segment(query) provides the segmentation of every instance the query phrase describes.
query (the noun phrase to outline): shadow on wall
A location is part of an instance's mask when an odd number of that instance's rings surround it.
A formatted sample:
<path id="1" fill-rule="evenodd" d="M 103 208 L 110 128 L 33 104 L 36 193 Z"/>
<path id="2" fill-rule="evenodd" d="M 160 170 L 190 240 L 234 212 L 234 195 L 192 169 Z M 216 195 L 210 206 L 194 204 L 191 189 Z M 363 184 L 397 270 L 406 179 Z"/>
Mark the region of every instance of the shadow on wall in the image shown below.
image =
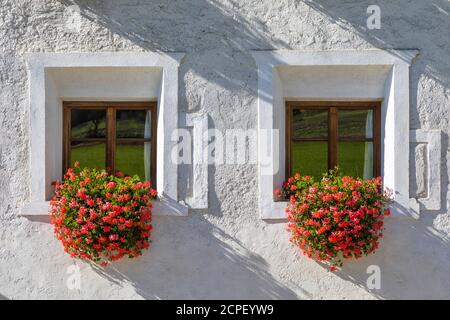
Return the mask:
<path id="1" fill-rule="evenodd" d="M 432 225 L 434 217 L 428 216 L 419 221 L 409 219 L 402 221 L 391 217 L 386 220 L 387 227 L 384 239 L 382 239 L 379 251 L 374 254 L 356 261 L 345 262 L 343 271 L 339 271 L 335 274 L 345 280 L 353 283 L 380 299 L 448 299 L 450 292 L 450 279 L 446 276 L 450 271 L 450 238 L 443 232 L 433 227 L 424 227 L 424 225 Z M 378 266 L 380 270 L 380 288 L 369 288 L 367 283 L 374 283 L 368 278 L 374 273 L 368 271 L 368 266 Z"/>
<path id="2" fill-rule="evenodd" d="M 87 37 L 110 37 L 110 47 L 91 50 L 120 50 L 126 40 L 143 50 L 158 51 L 182 51 L 188 53 L 180 68 L 180 111 L 197 111 L 209 114 L 216 126 L 247 128 L 256 126 L 256 106 L 257 84 L 255 64 L 247 49 L 326 49 L 363 47 L 405 49 L 418 48 L 421 55 L 413 62 L 410 79 L 411 105 L 411 128 L 422 128 L 424 107 L 419 95 L 430 88 L 428 78 L 434 92 L 438 92 L 433 83 L 447 91 L 450 84 L 450 63 L 448 56 L 450 45 L 448 38 L 450 4 L 445 0 L 416 1 L 379 1 L 383 21 L 380 30 L 366 30 L 366 8 L 374 3 L 369 0 L 337 2 L 333 0 L 309 0 L 289 2 L 293 10 L 282 22 L 272 18 L 282 13 L 277 6 L 284 6 L 282 2 L 267 7 L 255 8 L 256 15 L 246 2 L 210 0 L 172 1 L 139 1 L 117 0 L 113 1 L 59 0 L 64 6 L 78 5 L 84 18 L 107 30 L 108 35 L 94 30 L 81 35 L 67 35 L 67 40 L 74 48 Z M 187 218 L 158 217 L 154 247 L 139 260 L 119 262 L 116 266 L 96 271 L 121 286 L 125 282 L 131 283 L 143 298 L 266 298 L 296 298 L 295 292 L 279 282 L 271 275 L 266 261 L 261 257 L 245 249 L 241 243 L 198 215 Z M 381 269 L 381 289 L 369 291 L 379 298 L 449 297 L 450 281 L 439 277 L 450 274 L 450 248 L 448 236 L 434 227 L 436 215 L 424 215 L 420 220 L 390 221 L 380 252 L 357 262 L 348 263 L 344 272 L 337 272 L 338 276 L 366 289 L 367 265 L 379 265 Z M 223 191 L 217 195 L 211 183 L 210 204 L 212 211 L 221 212 L 232 196 Z M 443 105 L 438 105 L 426 115 L 441 118 Z M 241 184 L 245 179 L 231 174 L 227 184 Z M 238 208 L 242 214 L 257 206 L 250 202 L 249 207 Z M 215 175 L 219 168 L 210 168 L 210 180 Z M 304 30 L 288 27 L 296 21 Z M 348 32 L 341 36 L 335 27 Z M 446 176 L 441 185 L 447 185 Z M 219 214 L 215 218 L 226 219 Z"/>
<path id="3" fill-rule="evenodd" d="M 450 46 L 446 30 L 450 30 L 450 2 L 443 0 L 419 1 L 398 1 L 394 2 L 386 1 L 358 1 L 357 5 L 350 2 L 338 5 L 333 0 L 303 0 L 306 4 L 316 11 L 321 13 L 344 30 L 354 33 L 375 47 L 389 49 L 419 49 L 428 62 L 423 71 L 436 81 L 449 86 L 449 76 L 450 62 L 445 58 Z M 381 11 L 381 28 L 371 30 L 367 28 L 366 20 L 368 16 L 365 9 L 374 4 L 379 6 Z M 436 33 L 439 29 L 442 33 Z M 430 16 L 434 17 L 431 21 Z"/>
<path id="4" fill-rule="evenodd" d="M 80 9 L 81 16 L 108 29 L 112 36 L 117 35 L 129 40 L 136 45 L 147 50 L 160 51 L 180 51 L 185 52 L 200 51 L 227 46 L 234 48 L 249 49 L 266 49 L 270 47 L 286 47 L 287 43 L 270 37 L 264 21 L 254 15 L 243 16 L 240 12 L 240 7 L 244 7 L 232 1 L 206 0 L 176 1 L 128 1 L 124 0 L 106 1 L 72 0 L 58 0 L 66 6 L 77 5 Z"/>
<path id="5" fill-rule="evenodd" d="M 285 32 L 290 32 L 293 39 L 306 36 L 304 30 L 292 30 L 288 24 L 276 31 L 280 36 L 273 36 L 274 29 L 281 26 L 269 20 L 276 14 L 277 6 L 256 7 L 253 13 L 244 2 L 232 1 L 206 0 L 184 1 L 134 1 L 118 0 L 112 1 L 58 0 L 66 6 L 77 5 L 80 9 L 83 17 L 107 29 L 113 42 L 115 37 L 119 36 L 146 50 L 159 51 L 168 51 L 197 52 L 224 47 L 240 50 L 277 49 L 288 48 L 333 49 L 332 42 L 323 41 L 335 34 L 324 23 L 330 22 L 341 29 L 359 37 L 376 48 L 393 49 L 420 49 L 425 61 L 423 67 L 418 61 L 421 73 L 425 73 L 436 81 L 448 86 L 450 63 L 446 57 L 450 46 L 446 30 L 450 30 L 450 4 L 447 0 L 415 1 L 406 0 L 393 2 L 364 0 L 355 2 L 336 3 L 332 0 L 318 0 L 286 1 L 294 11 L 290 12 L 291 16 L 285 18 L 284 22 L 314 22 L 322 24 L 316 26 L 311 43 L 298 41 L 294 43 L 281 39 Z M 369 30 L 366 25 L 367 16 L 366 9 L 375 3 L 381 10 L 381 30 Z M 342 43 L 343 47 L 353 45 L 343 38 Z M 317 13 L 325 17 L 325 21 L 316 18 Z M 231 67 L 226 62 L 231 60 L 225 59 L 222 64 Z M 293 16 L 297 21 L 287 20 Z M 285 4 L 279 3 L 280 8 Z M 435 32 L 442 29 L 441 33 Z"/>
<path id="6" fill-rule="evenodd" d="M 429 90 L 430 83 L 421 84 L 420 79 L 432 79 L 445 90 L 450 87 L 450 62 L 447 58 L 450 47 L 447 31 L 450 27 L 450 3 L 444 0 L 416 1 L 376 1 L 381 10 L 381 30 L 368 30 L 366 23 L 368 17 L 367 8 L 374 4 L 372 0 L 338 3 L 333 0 L 314 0 L 292 1 L 253 8 L 248 4 L 232 1 L 207 0 L 185 1 L 128 1 L 124 0 L 108 1 L 58 0 L 66 6 L 77 5 L 84 18 L 104 28 L 108 34 L 101 33 L 100 37 L 109 37 L 113 50 L 120 50 L 122 43 L 119 39 L 124 39 L 145 50 L 158 51 L 187 51 L 186 61 L 180 68 L 180 110 L 208 112 L 207 105 L 219 105 L 219 117 L 230 125 L 240 120 L 233 117 L 235 108 L 246 109 L 247 101 L 232 100 L 238 96 L 211 89 L 211 83 L 230 92 L 243 92 L 256 98 L 256 73 L 254 62 L 246 50 L 271 49 L 325 49 L 365 47 L 404 49 L 420 49 L 420 55 L 414 62 L 410 75 L 411 91 L 411 128 L 420 128 L 429 117 L 445 126 L 447 121 L 441 117 L 445 103 L 438 101 L 435 108 L 424 110 L 429 105 L 417 99 L 421 90 Z M 73 45 L 96 32 L 90 29 L 83 35 L 66 35 L 69 42 L 74 37 Z M 285 13 L 279 8 L 287 5 L 292 11 Z M 343 31 L 342 35 L 335 31 L 336 27 Z M 195 85 L 195 92 L 188 89 Z M 188 54 L 196 51 L 195 55 Z"/>
<path id="7" fill-rule="evenodd" d="M 371 0 L 339 3 L 333 0 L 316 0 L 288 1 L 254 8 L 245 2 L 212 0 L 178 1 L 130 1 L 122 0 L 108 1 L 58 0 L 65 6 L 77 5 L 83 17 L 106 30 L 105 32 L 91 29 L 81 34 L 66 34 L 70 46 L 76 46 L 78 42 L 84 42 L 83 37 L 109 37 L 110 46 L 118 51 L 123 45 L 123 39 L 144 50 L 159 51 L 182 51 L 188 53 L 180 69 L 180 111 L 190 111 L 213 112 L 206 110 L 208 105 L 219 106 L 219 117 L 227 124 L 231 125 L 241 121 L 233 116 L 238 107 L 241 114 L 240 119 L 247 119 L 241 110 L 250 109 L 251 101 L 239 101 L 231 92 L 247 94 L 256 98 L 256 72 L 254 62 L 246 50 L 271 49 L 325 49 L 365 47 L 404 49 L 420 49 L 420 54 L 413 64 L 410 77 L 411 128 L 419 128 L 430 118 L 444 127 L 449 124 L 441 116 L 446 106 L 444 101 L 434 101 L 435 107 L 430 109 L 428 101 L 422 102 L 418 96 L 420 92 L 435 89 L 432 82 L 420 80 L 431 79 L 447 91 L 450 86 L 450 62 L 447 58 L 450 47 L 447 31 L 450 27 L 450 3 L 445 0 L 431 0 L 375 1 L 381 10 L 381 30 L 368 30 L 366 22 L 368 16 L 366 9 L 375 3 Z M 280 8 L 288 5 L 291 10 L 287 16 Z M 227 92 L 220 92 L 210 85 L 213 83 Z M 344 34 L 335 31 L 337 26 Z"/>
<path id="8" fill-rule="evenodd" d="M 139 296 L 148 299 L 249 299 L 297 299 L 297 295 L 290 289 L 275 279 L 269 272 L 267 262 L 260 256 L 248 250 L 238 241 L 210 223 L 200 215 L 195 215 L 190 220 L 181 218 L 173 219 L 169 217 L 156 217 L 155 231 L 153 238 L 157 240 L 147 253 L 138 259 L 132 260 L 126 259 L 106 268 L 99 268 L 94 265 L 93 269 L 103 277 L 116 284 L 122 286 L 127 283 L 132 285 Z"/>
<path id="9" fill-rule="evenodd" d="M 346 293 L 337 291 L 341 286 L 332 278 L 335 276 L 352 283 L 379 299 L 449 299 L 450 281 L 447 275 L 450 273 L 450 238 L 435 227 L 424 228 L 423 225 L 433 224 L 433 216 L 423 217 L 424 221 L 402 220 L 391 218 L 387 219 L 387 229 L 379 250 L 374 254 L 359 260 L 346 261 L 343 270 L 335 272 L 333 276 L 328 273 L 328 266 L 322 264 L 323 272 L 318 272 L 314 266 L 305 272 L 312 275 L 310 281 L 318 281 L 310 293 L 311 284 L 300 282 L 295 274 L 293 279 L 277 280 L 269 269 L 269 265 L 263 257 L 248 250 L 242 243 L 209 222 L 201 214 L 187 218 L 155 217 L 154 245 L 138 259 L 120 261 L 106 268 L 99 268 L 94 265 L 92 269 L 102 277 L 122 288 L 131 284 L 135 293 L 126 298 L 163 299 L 249 299 L 297 299 L 301 298 L 346 297 Z M 279 256 L 290 256 L 287 268 L 298 269 L 299 259 L 306 259 L 296 249 L 291 247 Z M 370 288 L 367 281 L 370 275 L 367 268 L 374 265 L 380 268 L 380 288 Z M 328 294 L 320 292 L 319 286 L 323 285 L 324 278 L 329 282 Z M 278 248 L 284 248 L 290 244 L 280 244 Z M 297 251 L 297 258 L 292 257 Z"/>
<path id="10" fill-rule="evenodd" d="M 450 42 L 448 38 L 448 30 L 450 30 L 450 3 L 444 0 L 416 1 L 375 1 L 368 0 L 358 1 L 357 5 L 351 1 L 344 4 L 338 4 L 332 0 L 305 0 L 303 1 L 315 11 L 319 12 L 343 29 L 358 36 L 376 48 L 391 49 L 420 49 L 420 54 L 413 63 L 410 74 L 411 110 L 411 128 L 421 128 L 419 112 L 422 107 L 418 99 L 420 78 L 431 78 L 445 90 L 450 87 L 450 62 L 447 58 L 450 47 Z M 379 5 L 381 12 L 381 28 L 377 30 L 368 30 L 366 23 L 367 16 L 365 12 L 366 8 L 374 4 Z M 433 108 L 435 112 L 440 113 L 439 108 Z"/>
<path id="11" fill-rule="evenodd" d="M 190 96 L 186 97 L 184 77 L 195 75 L 195 83 L 190 84 L 196 86 L 196 91 L 208 95 L 213 95 L 217 92 L 206 92 L 205 86 L 209 83 L 213 83 L 219 87 L 231 91 L 243 91 L 248 94 L 256 95 L 255 63 L 248 52 L 242 53 L 249 49 L 262 49 L 287 48 L 289 44 L 270 35 L 264 22 L 256 16 L 244 16 L 239 13 L 240 6 L 231 1 L 226 6 L 219 0 L 163 1 L 129 1 L 125 0 L 107 1 L 59 0 L 65 6 L 78 5 L 82 17 L 106 29 L 109 34 L 110 42 L 114 47 L 116 38 L 128 40 L 135 46 L 148 51 L 165 52 L 187 52 L 186 61 L 180 68 L 180 94 L 181 110 L 198 110 L 202 104 L 209 101 L 200 101 L 194 92 L 190 92 Z M 68 33 L 68 39 L 75 37 L 74 42 L 80 41 L 79 34 L 72 35 Z M 246 70 L 250 74 L 243 79 L 235 73 L 242 73 Z M 224 115 L 228 116 L 228 110 L 223 110 Z M 190 56 L 189 52 L 196 52 L 195 56 Z M 201 83 L 201 79 L 205 79 L 205 83 Z M 114 50 L 120 50 L 120 45 Z M 249 85 L 248 81 L 255 82 Z M 212 97 L 220 100 L 221 97 Z"/>
<path id="12" fill-rule="evenodd" d="M 58 0 L 65 6 L 77 5 L 83 18 L 104 30 L 96 33 L 89 28 L 86 32 L 76 33 L 67 33 L 68 46 L 76 48 L 79 43 L 89 42 L 96 37 L 110 37 L 106 42 L 111 46 L 97 50 L 120 50 L 127 43 L 146 51 L 176 51 L 187 52 L 179 70 L 179 111 L 196 112 L 210 115 L 210 129 L 242 128 L 256 128 L 256 109 L 257 83 L 255 63 L 247 49 L 287 48 L 288 44 L 270 34 L 264 21 L 254 14 L 240 15 L 240 6 L 232 1 L 204 0 L 178 1 L 134 1 L 120 0 L 110 1 Z M 217 215 L 221 214 L 220 210 L 227 201 L 218 197 L 214 192 L 210 192 L 210 211 Z M 187 179 L 179 179 L 179 189 L 180 197 L 190 192 L 189 186 L 185 186 Z M 228 174 L 227 185 L 242 185 L 242 178 Z M 189 178 L 189 168 L 180 167 L 180 178 Z M 209 176 L 214 177 L 216 170 L 210 165 Z M 210 190 L 215 187 L 210 184 Z M 224 195 L 231 198 L 231 194 Z"/>

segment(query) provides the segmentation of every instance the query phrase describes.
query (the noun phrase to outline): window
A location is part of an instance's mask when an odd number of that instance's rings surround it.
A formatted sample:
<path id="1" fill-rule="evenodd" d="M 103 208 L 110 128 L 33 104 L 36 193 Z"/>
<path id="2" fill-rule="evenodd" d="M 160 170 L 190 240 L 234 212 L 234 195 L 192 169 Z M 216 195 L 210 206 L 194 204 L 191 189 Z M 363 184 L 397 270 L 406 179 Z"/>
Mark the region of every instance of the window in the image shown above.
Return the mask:
<path id="1" fill-rule="evenodd" d="M 171 150 L 177 146 L 177 142 L 171 139 L 172 134 L 179 126 L 180 115 L 178 106 L 179 65 L 185 54 L 181 53 L 139 52 L 95 52 L 77 53 L 31 53 L 26 57 L 29 76 L 29 106 L 30 110 L 29 125 L 30 138 L 29 147 L 30 151 L 29 176 L 30 185 L 28 198 L 20 213 L 25 216 L 48 216 L 49 202 L 55 192 L 51 181 L 60 180 L 65 167 L 71 164 L 70 154 L 69 113 L 64 111 L 63 105 L 77 109 L 83 109 L 90 105 L 92 109 L 106 110 L 106 107 L 125 107 L 124 103 L 120 105 L 113 101 L 158 101 L 145 104 L 152 108 L 151 119 L 151 140 L 149 153 L 144 153 L 152 159 L 145 162 L 144 167 L 150 165 L 150 180 L 159 192 L 161 201 L 155 202 L 154 215 L 188 216 L 188 206 L 180 201 L 178 189 L 178 165 L 171 160 Z M 141 110 L 140 102 L 133 102 L 132 110 Z M 99 97 L 108 103 L 98 103 Z M 105 156 L 105 166 L 109 156 Z M 87 101 L 98 101 L 91 104 Z M 80 101 L 77 106 L 75 101 Z"/>
<path id="2" fill-rule="evenodd" d="M 64 102 L 64 124 L 63 147 L 64 171 L 77 160 L 83 166 L 93 167 L 101 169 L 105 168 L 111 172 L 119 171 L 131 176 L 137 174 L 141 179 L 150 181 L 156 186 L 156 102 Z"/>
<path id="3" fill-rule="evenodd" d="M 339 165 L 342 174 L 367 179 L 380 175 L 380 116 L 381 102 L 286 102 L 286 109 L 286 156 L 286 172 L 287 178 L 297 172 L 315 177 L 321 177 L 323 173 Z"/>
<path id="4" fill-rule="evenodd" d="M 373 131 L 378 134 L 378 143 L 374 143 L 374 162 L 378 162 L 376 171 L 382 175 L 384 186 L 392 191 L 393 199 L 391 207 L 393 216 L 418 218 L 416 202 L 411 206 L 409 184 L 409 160 L 410 156 L 409 139 L 409 96 L 409 69 L 414 58 L 419 52 L 415 50 L 374 50 L 313 51 L 293 50 L 258 50 L 252 51 L 258 70 L 257 126 L 259 135 L 258 146 L 258 175 L 259 183 L 258 202 L 261 219 L 286 219 L 286 202 L 276 201 L 273 196 L 274 189 L 279 188 L 291 170 L 287 165 L 290 155 L 286 148 L 291 143 L 286 138 L 286 101 L 295 101 L 293 105 L 305 105 L 304 101 L 372 101 L 383 101 L 376 104 L 378 119 L 374 124 L 382 127 Z M 345 106 L 328 104 L 328 108 Z"/>

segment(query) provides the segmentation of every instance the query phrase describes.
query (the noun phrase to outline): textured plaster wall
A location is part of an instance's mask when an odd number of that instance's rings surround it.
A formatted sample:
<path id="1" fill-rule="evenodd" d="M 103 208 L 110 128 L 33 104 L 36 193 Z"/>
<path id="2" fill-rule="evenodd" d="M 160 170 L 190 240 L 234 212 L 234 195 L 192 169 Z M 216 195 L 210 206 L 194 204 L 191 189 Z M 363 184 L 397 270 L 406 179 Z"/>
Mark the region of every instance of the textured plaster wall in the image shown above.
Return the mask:
<path id="1" fill-rule="evenodd" d="M 268 0 L 106 1 L 50 1 L 0 0 L 0 295 L 10 299 L 33 298 L 348 298 L 450 298 L 450 227 L 448 181 L 450 161 L 449 143 L 450 125 L 450 39 L 450 3 L 445 0 L 350 1 L 344 0 L 272 1 Z M 419 220 L 388 220 L 385 238 L 377 254 L 347 265 L 342 272 L 328 273 L 326 268 L 302 256 L 289 243 L 284 223 L 266 222 L 258 219 L 256 166 L 252 165 L 230 165 L 211 166 L 209 174 L 209 210 L 190 212 L 189 217 L 154 217 L 153 247 L 140 260 L 119 262 L 113 267 L 102 270 L 71 260 L 53 237 L 51 225 L 19 217 L 19 210 L 28 198 L 29 151 L 29 119 L 28 82 L 24 54 L 29 52 L 174 51 L 187 52 L 180 68 L 179 110 L 208 114 L 210 128 L 256 128 L 256 103 L 257 71 L 249 49 L 284 49 L 314 50 L 388 48 L 403 49 L 418 48 L 420 53 L 411 66 L 411 107 L 410 114 L 411 128 L 442 129 L 442 205 L 440 211 L 424 212 Z M 411 161 L 420 173 L 411 172 L 412 191 L 422 192 L 425 180 L 422 167 L 427 165 L 421 151 L 412 146 Z M 380 30 L 366 30 L 366 9 L 371 3 L 381 6 L 382 22 Z M 381 267 L 381 290 L 366 289 L 366 267 L 373 264 Z M 68 290 L 68 267 L 75 264 L 81 268 L 81 290 Z M 75 3 L 81 8 L 80 29 L 67 28 L 68 7 Z M 189 192 L 181 173 L 179 182 L 181 196 Z"/>

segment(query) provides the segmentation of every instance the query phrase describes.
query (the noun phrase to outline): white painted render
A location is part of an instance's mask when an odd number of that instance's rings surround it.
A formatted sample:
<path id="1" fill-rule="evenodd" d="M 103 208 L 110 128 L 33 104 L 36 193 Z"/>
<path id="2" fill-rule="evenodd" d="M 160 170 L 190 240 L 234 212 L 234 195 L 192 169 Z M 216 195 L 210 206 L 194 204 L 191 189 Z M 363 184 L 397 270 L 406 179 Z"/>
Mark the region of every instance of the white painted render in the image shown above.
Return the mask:
<path id="1" fill-rule="evenodd" d="M 450 4 L 445 0 L 350 1 L 332 0 L 252 0 L 122 1 L 48 0 L 44 1 L 2 0 L 0 8 L 0 298 L 13 299 L 211 299 L 215 298 L 234 299 L 365 299 L 450 298 L 450 222 L 449 203 L 450 65 L 449 54 Z M 256 163 L 208 165 L 194 172 L 191 165 L 169 170 L 174 183 L 161 186 L 190 208 L 187 216 L 155 216 L 151 249 L 138 259 L 121 261 L 105 269 L 71 259 L 63 250 L 45 216 L 31 214 L 46 211 L 48 173 L 59 168 L 58 144 L 45 143 L 59 136 L 59 89 L 62 85 L 66 96 L 97 95 L 112 98 L 119 96 L 137 100 L 154 96 L 156 83 L 172 93 L 158 91 L 158 102 L 173 106 L 160 122 L 171 126 L 197 119 L 188 130 L 203 126 L 224 132 L 228 129 L 259 129 L 258 107 L 262 97 L 272 97 L 274 105 L 280 105 L 285 97 L 317 97 L 311 90 L 321 91 L 321 96 L 348 98 L 385 97 L 390 87 L 388 108 L 403 105 L 402 111 L 390 118 L 390 125 L 405 118 L 399 137 L 387 141 L 391 157 L 384 160 L 395 166 L 395 171 L 385 172 L 401 192 L 402 203 L 408 203 L 411 214 L 400 219 L 393 217 L 386 221 L 386 232 L 377 253 L 361 260 L 348 262 L 342 271 L 330 273 L 326 267 L 305 257 L 290 244 L 285 221 L 277 219 L 260 219 L 261 190 L 274 184 L 262 182 Z M 289 58 L 287 71 L 273 74 L 274 92 L 258 92 L 260 76 L 253 52 L 279 51 L 307 52 L 318 63 L 306 66 Z M 365 51 L 376 51 L 383 56 L 393 52 L 419 52 L 400 64 L 402 78 L 393 77 L 398 54 L 384 64 L 374 59 L 361 65 L 352 54 L 329 67 L 324 64 L 326 53 L 350 51 L 367 58 Z M 367 6 L 375 4 L 381 7 L 381 29 L 367 29 Z M 367 267 L 378 265 L 381 271 L 381 289 L 369 289 Z M 70 73 L 44 72 L 46 68 L 79 68 Z M 158 55 L 176 57 L 173 65 L 154 58 Z M 108 84 L 102 80 L 108 72 L 121 80 Z M 394 96 L 398 86 L 407 87 L 409 94 Z M 86 74 L 83 68 L 98 68 L 105 71 Z M 80 287 L 73 287 L 70 282 L 79 275 Z M 332 77 L 337 75 L 343 81 L 337 88 Z M 105 85 L 92 87 L 92 76 Z M 207 208 L 194 209 L 191 204 L 205 207 L 205 190 L 207 194 Z M 127 68 L 123 76 L 110 68 Z M 135 84 L 132 92 L 120 83 Z M 161 72 L 162 80 L 156 80 L 152 72 Z M 77 85 L 68 84 L 72 76 L 79 80 Z M 79 92 L 80 81 L 90 85 Z M 142 80 L 148 84 L 147 90 L 138 84 Z M 32 123 L 38 123 L 38 132 L 31 128 Z M 30 215 L 22 216 L 24 205 Z M 312 80 L 299 76 L 306 72 Z M 47 59 L 52 54 L 61 58 Z M 168 155 L 163 152 L 158 162 Z M 30 57 L 42 57 L 31 62 Z M 55 112 L 44 112 L 47 107 Z"/>

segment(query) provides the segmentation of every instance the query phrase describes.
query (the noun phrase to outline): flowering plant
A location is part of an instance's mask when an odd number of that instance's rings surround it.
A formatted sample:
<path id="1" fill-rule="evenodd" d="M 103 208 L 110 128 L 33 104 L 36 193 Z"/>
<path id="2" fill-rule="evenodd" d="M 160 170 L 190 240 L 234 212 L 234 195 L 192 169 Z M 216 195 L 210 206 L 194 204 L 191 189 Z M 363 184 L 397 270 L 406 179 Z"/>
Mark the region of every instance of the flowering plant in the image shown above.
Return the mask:
<path id="1" fill-rule="evenodd" d="M 289 222 L 288 230 L 291 234 L 291 242 L 300 247 L 304 254 L 311 258 L 330 263 L 332 271 L 343 264 L 341 259 L 359 258 L 373 252 L 378 248 L 379 240 L 382 236 L 384 217 L 390 215 L 390 210 L 384 207 L 389 200 L 389 194 L 383 191 L 381 178 L 366 180 L 344 176 L 339 176 L 337 169 L 324 175 L 320 181 L 314 181 L 313 177 L 296 174 L 285 182 L 282 190 L 276 190 L 277 196 L 288 198 L 290 202 L 286 210 Z"/>
<path id="2" fill-rule="evenodd" d="M 131 177 L 125 177 L 121 174 L 113 175 L 95 169 L 81 168 L 76 162 L 74 168 L 69 168 L 64 176 L 64 182 L 55 182 L 55 195 L 51 202 L 51 219 L 57 238 L 62 242 L 65 251 L 73 257 L 99 262 L 102 266 L 126 256 L 130 258 L 140 256 L 143 249 L 149 248 L 149 239 L 152 229 L 151 220 L 152 216 L 151 211 L 152 205 L 151 200 L 157 199 L 157 192 L 150 188 L 150 182 L 141 182 L 137 176 Z"/>

